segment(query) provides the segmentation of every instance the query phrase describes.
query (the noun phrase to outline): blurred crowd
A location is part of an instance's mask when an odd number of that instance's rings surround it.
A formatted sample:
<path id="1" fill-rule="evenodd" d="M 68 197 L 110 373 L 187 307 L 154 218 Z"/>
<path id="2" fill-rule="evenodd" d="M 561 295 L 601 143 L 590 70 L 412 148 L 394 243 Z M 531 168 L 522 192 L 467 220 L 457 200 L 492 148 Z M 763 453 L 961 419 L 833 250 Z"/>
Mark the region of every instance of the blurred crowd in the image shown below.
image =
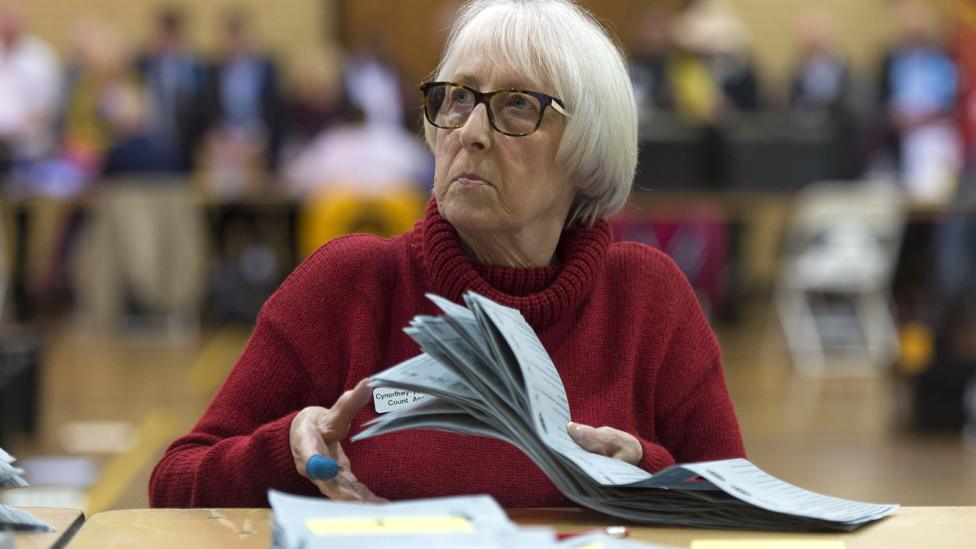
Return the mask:
<path id="1" fill-rule="evenodd" d="M 404 91 L 400 75 L 369 44 L 340 58 L 323 54 L 303 62 L 293 86 L 284 87 L 278 64 L 253 35 L 245 11 L 228 11 L 221 21 L 219 49 L 209 58 L 201 56 L 186 43 L 184 14 L 174 8 L 158 12 L 149 42 L 140 52 L 125 52 L 112 27 L 94 18 L 78 22 L 69 48 L 61 59 L 48 44 L 30 33 L 22 11 L 8 5 L 0 15 L 0 168 L 14 196 L 35 195 L 72 196 L 100 178 L 202 173 L 214 192 L 223 195 L 237 193 L 261 174 L 279 172 L 297 195 L 326 183 L 320 174 L 329 174 L 329 180 L 349 180 L 379 188 L 392 182 L 428 186 L 432 177 L 432 159 L 406 128 Z"/>
<path id="2" fill-rule="evenodd" d="M 795 51 L 791 74 L 783 90 L 763 89 L 746 27 L 721 0 L 700 0 L 678 13 L 652 7 L 640 18 L 632 53 L 632 75 L 645 134 L 659 135 L 662 126 L 673 127 L 675 115 L 679 123 L 698 130 L 702 170 L 699 180 L 714 188 L 736 179 L 729 166 L 731 141 L 736 136 L 756 136 L 771 119 L 779 122 L 780 133 L 767 132 L 771 141 L 785 142 L 801 137 L 820 138 L 829 147 L 815 173 L 822 179 L 853 179 L 867 175 L 899 180 L 914 199 L 941 202 L 952 196 L 964 167 L 972 165 L 976 130 L 976 31 L 972 15 L 944 18 L 931 2 L 908 0 L 892 3 L 897 33 L 871 70 L 854 70 L 826 13 L 814 11 L 799 14 L 795 23 Z M 773 167 L 778 161 L 770 148 L 770 155 L 750 159 Z M 805 168 L 795 163 L 786 170 L 795 174 Z M 654 172 L 654 164 L 642 168 Z"/>
<path id="3" fill-rule="evenodd" d="M 433 183 L 433 157 L 417 135 L 416 122 L 406 114 L 409 90 L 376 39 L 343 52 L 325 48 L 290 62 L 291 79 L 254 33 L 246 11 L 232 8 L 220 19 L 218 48 L 206 57 L 187 44 L 187 14 L 170 6 L 156 13 L 147 43 L 139 51 L 127 51 L 113 26 L 93 17 L 79 22 L 63 55 L 32 33 L 22 10 L 10 4 L 0 8 L 0 173 L 5 198 L 14 206 L 14 232 L 0 237 L 10 261 L 10 280 L 0 283 L 0 308 L 21 321 L 71 305 L 92 325 L 151 311 L 178 312 L 190 319 L 206 300 L 219 319 L 249 321 L 296 261 L 342 230 L 404 231 L 420 213 L 411 210 L 401 215 L 407 222 L 350 218 L 342 227 L 323 219 L 321 194 L 354 191 L 413 204 Z M 313 212 L 305 214 L 259 212 L 237 203 L 271 189 L 272 202 L 282 196 Z M 199 208 L 200 190 L 213 206 Z M 2 302 L 9 285 L 12 304 Z M 296 251 L 296 238 L 309 242 Z"/>
<path id="4" fill-rule="evenodd" d="M 31 34 L 22 13 L 9 6 L 0 15 L 0 173 L 8 177 L 13 194 L 73 195 L 98 178 L 130 174 L 201 173 L 216 193 L 234 194 L 257 174 L 276 173 L 300 196 L 331 180 L 380 187 L 392 181 L 428 186 L 432 172 L 430 155 L 417 143 L 416 93 L 386 54 L 380 32 L 347 51 L 324 51 L 293 62 L 295 77 L 286 82 L 278 64 L 253 33 L 245 11 L 230 11 L 222 18 L 218 51 L 206 58 L 187 45 L 184 14 L 174 8 L 157 12 L 152 36 L 140 52 L 126 52 L 111 26 L 94 19 L 78 22 L 69 49 L 59 58 L 50 46 Z M 795 62 L 785 90 L 770 90 L 756 68 L 748 29 L 721 0 L 696 0 L 678 12 L 652 7 L 636 18 L 635 38 L 629 49 L 643 132 L 650 142 L 691 127 L 696 147 L 694 179 L 716 188 L 734 179 L 729 151 L 733 137 L 772 125 L 782 130 L 771 137 L 825 136 L 832 146 L 819 175 L 836 179 L 880 173 L 897 176 L 914 196 L 929 201 L 950 197 L 976 141 L 975 38 L 970 17 L 947 24 L 927 1 L 903 0 L 897 3 L 898 32 L 873 71 L 854 71 L 825 13 L 811 12 L 797 16 Z M 640 170 L 654 181 L 654 171 L 667 171 L 648 159 Z"/>

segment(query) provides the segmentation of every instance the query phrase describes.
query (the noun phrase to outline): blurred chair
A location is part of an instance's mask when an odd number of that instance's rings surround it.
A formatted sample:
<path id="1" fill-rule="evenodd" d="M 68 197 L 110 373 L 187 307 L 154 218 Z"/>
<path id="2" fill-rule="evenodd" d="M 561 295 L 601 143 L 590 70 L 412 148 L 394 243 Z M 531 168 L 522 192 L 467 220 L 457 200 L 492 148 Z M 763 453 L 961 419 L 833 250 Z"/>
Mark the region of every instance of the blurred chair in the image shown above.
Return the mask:
<path id="1" fill-rule="evenodd" d="M 774 294 L 774 304 L 795 368 L 802 374 L 810 376 L 851 375 L 871 375 L 890 365 L 898 351 L 897 332 L 889 297 L 890 289 L 905 220 L 904 205 L 900 194 L 894 189 L 869 184 L 828 182 L 811 185 L 797 196 Z M 842 369 L 827 354 L 841 350 L 860 359 L 856 367 L 845 359 Z M 843 345 L 835 345 L 839 334 Z M 828 310 L 831 298 L 835 306 Z"/>
<path id="2" fill-rule="evenodd" d="M 205 281 L 205 221 L 193 188 L 184 180 L 152 178 L 106 181 L 95 198 L 91 221 L 80 256 L 78 307 L 81 319 L 101 328 L 145 329 L 170 341 L 197 338 Z"/>
<path id="3" fill-rule="evenodd" d="M 298 221 L 298 245 L 303 258 L 309 256 L 323 244 L 341 235 L 362 232 L 385 236 L 391 236 L 405 232 L 413 228 L 414 224 L 424 214 L 425 198 L 410 182 L 381 192 L 356 191 L 355 186 L 336 185 L 313 194 L 302 204 Z"/>

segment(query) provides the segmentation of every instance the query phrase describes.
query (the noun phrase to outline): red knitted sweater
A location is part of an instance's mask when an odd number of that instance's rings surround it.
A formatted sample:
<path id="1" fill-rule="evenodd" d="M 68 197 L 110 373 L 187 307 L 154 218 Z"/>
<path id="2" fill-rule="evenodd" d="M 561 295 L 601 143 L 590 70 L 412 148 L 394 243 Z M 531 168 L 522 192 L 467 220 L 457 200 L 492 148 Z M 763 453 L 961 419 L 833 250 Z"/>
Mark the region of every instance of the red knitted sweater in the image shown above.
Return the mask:
<path id="1" fill-rule="evenodd" d="M 605 221 L 564 233 L 559 244 L 557 266 L 525 269 L 476 266 L 465 257 L 453 226 L 441 218 L 432 200 L 426 216 L 411 232 L 389 239 L 361 234 L 331 240 L 297 268 L 265 305 L 246 348 L 193 432 L 174 441 L 153 471 L 149 488 L 151 506 L 198 507 L 267 506 L 267 488 L 314 495 L 318 490 L 295 471 L 289 444 L 289 426 L 297 411 L 309 405 L 330 406 L 343 391 L 353 387 L 359 380 L 418 354 L 420 349 L 402 330 L 414 315 L 440 313 L 423 295 L 431 291 L 457 302 L 468 288 L 507 306 L 520 309 L 549 352 L 565 384 L 574 422 L 618 428 L 637 437 L 643 445 L 641 467 L 653 472 L 674 463 L 745 456 L 742 441 L 725 383 L 718 344 L 685 278 L 668 257 L 642 244 L 611 242 L 611 232 Z M 555 506 L 569 504 L 542 472 L 517 449 L 497 440 L 431 431 L 407 431 L 343 444 L 355 475 L 379 496 L 394 499 L 489 493 L 505 506 Z M 376 414 L 369 404 L 353 419 L 352 434 Z"/>

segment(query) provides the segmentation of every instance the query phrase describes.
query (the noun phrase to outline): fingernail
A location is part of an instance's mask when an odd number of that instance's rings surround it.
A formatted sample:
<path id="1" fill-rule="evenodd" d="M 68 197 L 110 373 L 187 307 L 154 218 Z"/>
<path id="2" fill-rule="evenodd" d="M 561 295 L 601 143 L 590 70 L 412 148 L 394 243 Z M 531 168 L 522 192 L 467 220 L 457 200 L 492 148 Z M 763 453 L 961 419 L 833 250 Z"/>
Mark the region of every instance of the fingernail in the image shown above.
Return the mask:
<path id="1" fill-rule="evenodd" d="M 571 422 L 569 422 L 566 427 L 567 431 L 570 435 L 574 435 L 578 434 L 578 427 L 575 423 Z"/>

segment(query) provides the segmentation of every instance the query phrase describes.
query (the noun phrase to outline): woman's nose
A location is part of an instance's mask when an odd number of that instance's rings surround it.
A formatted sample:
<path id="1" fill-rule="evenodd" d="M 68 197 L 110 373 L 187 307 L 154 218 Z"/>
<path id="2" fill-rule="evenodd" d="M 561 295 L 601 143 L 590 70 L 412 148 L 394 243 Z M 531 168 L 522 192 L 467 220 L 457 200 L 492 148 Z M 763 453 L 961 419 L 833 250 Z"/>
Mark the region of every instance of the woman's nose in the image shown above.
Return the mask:
<path id="1" fill-rule="evenodd" d="M 488 118 L 487 107 L 483 104 L 477 104 L 464 124 L 458 131 L 462 146 L 475 148 L 481 150 L 489 149 L 491 145 L 491 129 L 490 122 Z"/>

